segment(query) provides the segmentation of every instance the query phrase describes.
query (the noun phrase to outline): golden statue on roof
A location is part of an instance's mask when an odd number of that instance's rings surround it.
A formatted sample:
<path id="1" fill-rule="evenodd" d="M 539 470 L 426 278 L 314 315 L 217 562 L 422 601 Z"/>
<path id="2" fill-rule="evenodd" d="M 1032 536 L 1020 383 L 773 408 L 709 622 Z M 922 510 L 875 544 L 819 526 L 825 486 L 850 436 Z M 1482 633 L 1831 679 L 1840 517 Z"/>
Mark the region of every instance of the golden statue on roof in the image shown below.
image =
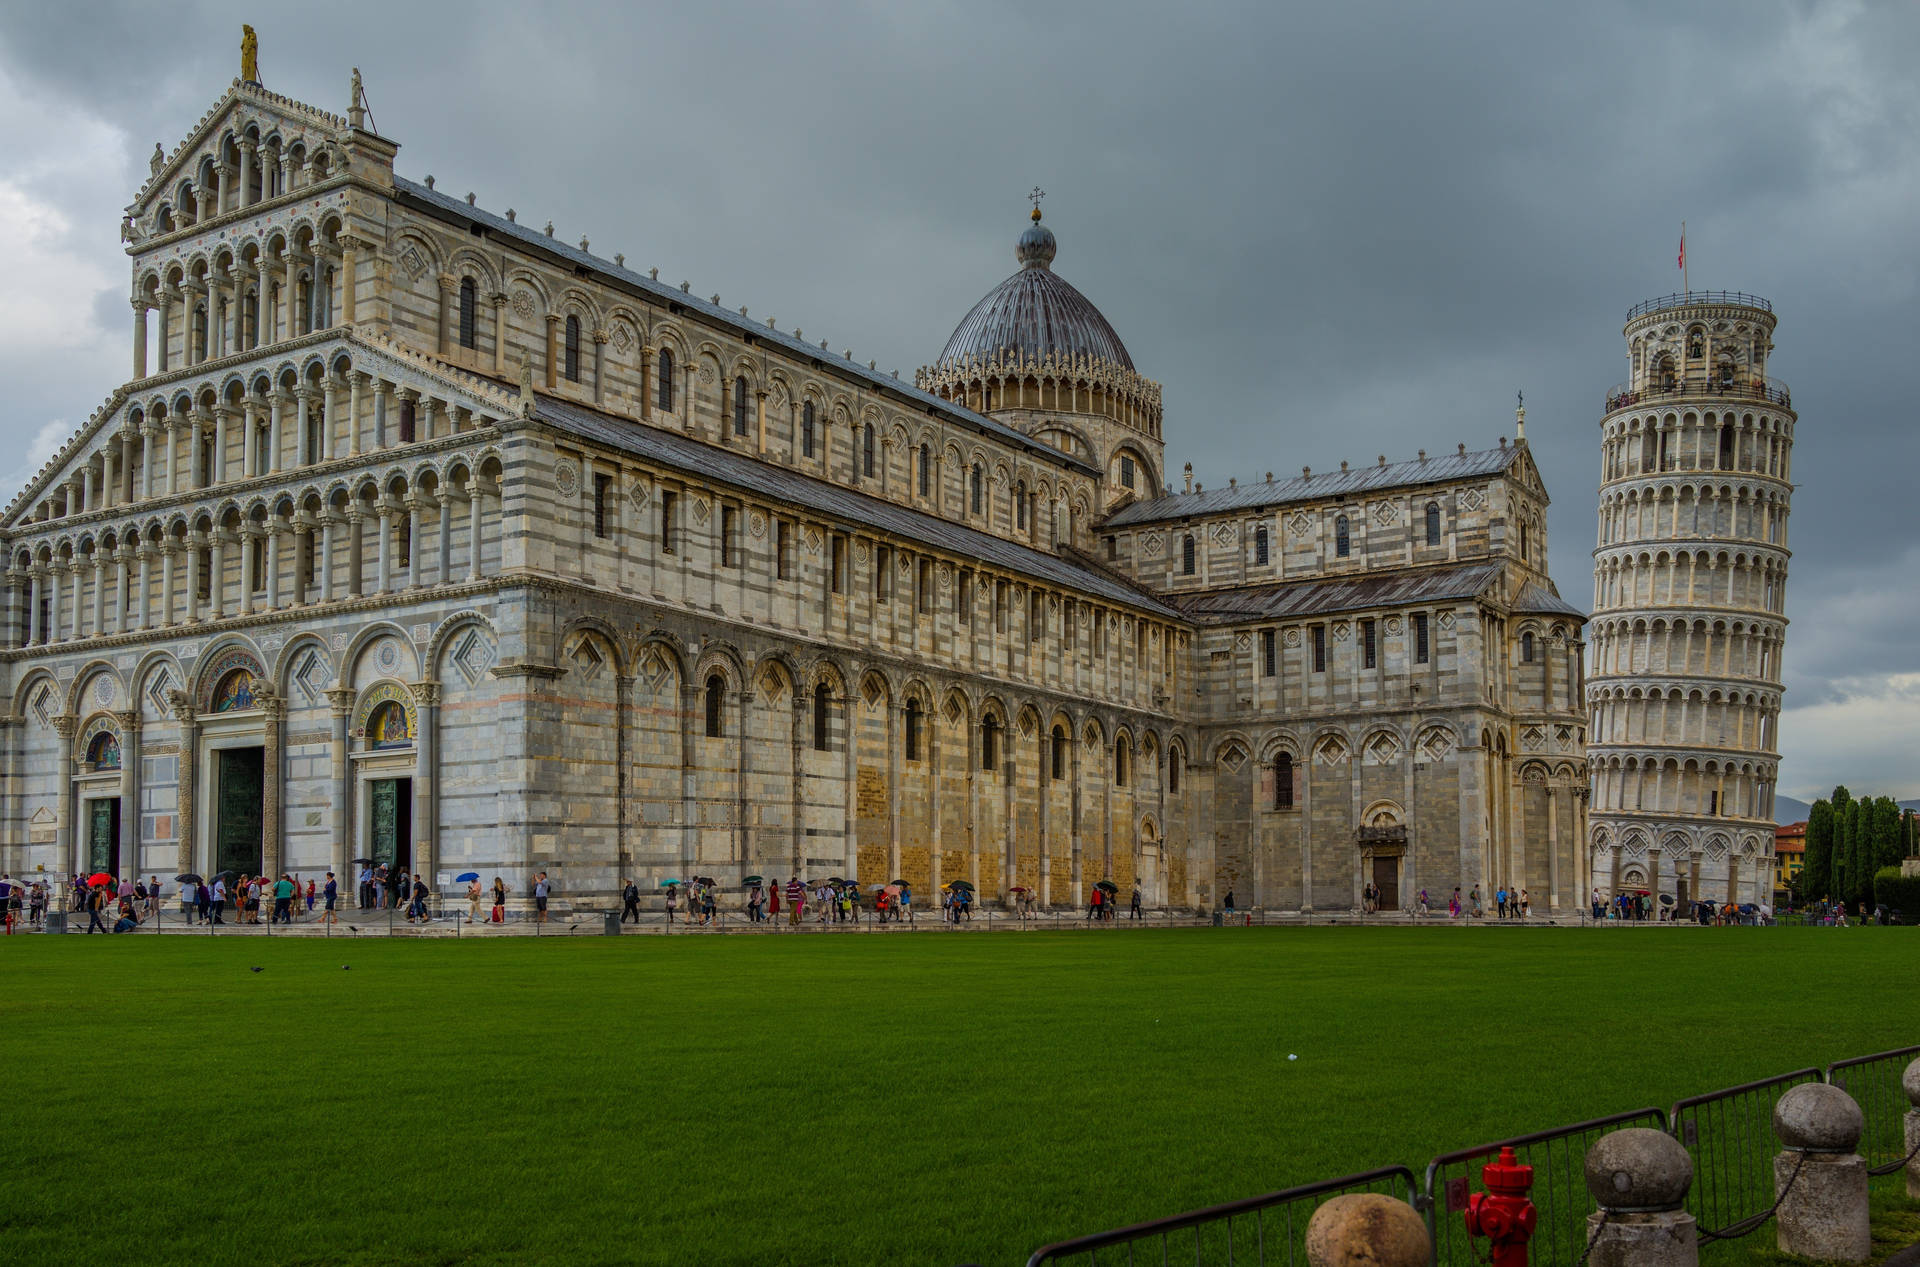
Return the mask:
<path id="1" fill-rule="evenodd" d="M 260 80 L 258 61 L 258 40 L 253 28 L 249 25 L 243 24 L 243 35 L 241 43 L 241 54 L 242 60 L 241 77 L 244 82 L 259 84 Z"/>

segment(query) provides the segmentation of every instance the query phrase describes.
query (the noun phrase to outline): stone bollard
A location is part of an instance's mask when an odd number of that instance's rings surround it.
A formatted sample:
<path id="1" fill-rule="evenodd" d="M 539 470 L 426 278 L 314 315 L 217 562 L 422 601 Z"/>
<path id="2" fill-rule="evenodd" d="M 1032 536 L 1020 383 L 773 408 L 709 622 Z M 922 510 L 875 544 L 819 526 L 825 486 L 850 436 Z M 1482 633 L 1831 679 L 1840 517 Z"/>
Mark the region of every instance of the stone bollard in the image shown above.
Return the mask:
<path id="1" fill-rule="evenodd" d="M 1863 1130 L 1864 1118 L 1858 1104 L 1840 1088 L 1819 1082 L 1794 1086 L 1777 1101 L 1773 1117 L 1774 1130 L 1783 1148 L 1774 1161 L 1778 1249 L 1783 1253 L 1824 1261 L 1866 1262 L 1871 1254 L 1869 1179 L 1866 1161 L 1856 1151 Z"/>
<path id="2" fill-rule="evenodd" d="M 1905 1145 L 1909 1156 L 1905 1166 L 1906 1184 L 1909 1197 L 1920 1199 L 1920 1059 L 1915 1059 L 1906 1069 L 1903 1076 L 1903 1087 L 1911 1106 L 1905 1117 Z"/>
<path id="3" fill-rule="evenodd" d="M 1586 1152 L 1585 1182 L 1599 1209 L 1588 1218 L 1591 1267 L 1694 1267 L 1698 1262 L 1697 1224 L 1683 1205 L 1694 1175 L 1691 1158 L 1682 1144 L 1661 1130 L 1631 1127 L 1604 1135 Z"/>
<path id="4" fill-rule="evenodd" d="M 1407 1203 L 1382 1194 L 1358 1193 L 1334 1197 L 1317 1207 L 1308 1222 L 1305 1239 L 1308 1262 L 1314 1267 L 1425 1267 L 1431 1262 L 1431 1243 L 1423 1218 Z"/>

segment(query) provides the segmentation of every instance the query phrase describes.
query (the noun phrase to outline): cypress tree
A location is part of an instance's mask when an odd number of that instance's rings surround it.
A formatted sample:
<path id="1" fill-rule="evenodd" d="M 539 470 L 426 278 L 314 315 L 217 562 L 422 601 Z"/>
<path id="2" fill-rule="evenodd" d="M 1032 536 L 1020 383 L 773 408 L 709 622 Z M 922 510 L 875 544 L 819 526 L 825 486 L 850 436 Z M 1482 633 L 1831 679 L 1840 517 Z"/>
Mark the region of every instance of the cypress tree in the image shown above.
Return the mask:
<path id="1" fill-rule="evenodd" d="M 1875 798 L 1873 806 L 1873 852 L 1872 869 L 1875 873 L 1887 867 L 1898 867 L 1903 851 L 1901 832 L 1901 813 L 1897 803 L 1890 797 Z"/>
<path id="2" fill-rule="evenodd" d="M 1823 798 L 1815 801 L 1810 810 L 1805 840 L 1805 850 L 1799 895 L 1802 900 L 1825 898 L 1831 894 L 1834 824 L 1833 804 Z"/>
<path id="3" fill-rule="evenodd" d="M 1833 839 L 1830 869 L 1830 896 L 1837 901 L 1846 901 L 1850 883 L 1849 837 L 1852 799 L 1845 785 L 1836 786 L 1831 800 L 1833 809 Z"/>
<path id="4" fill-rule="evenodd" d="M 1871 851 L 1869 806 L 1867 801 L 1856 799 L 1850 803 L 1848 811 L 1848 901 L 1855 905 L 1871 896 Z"/>

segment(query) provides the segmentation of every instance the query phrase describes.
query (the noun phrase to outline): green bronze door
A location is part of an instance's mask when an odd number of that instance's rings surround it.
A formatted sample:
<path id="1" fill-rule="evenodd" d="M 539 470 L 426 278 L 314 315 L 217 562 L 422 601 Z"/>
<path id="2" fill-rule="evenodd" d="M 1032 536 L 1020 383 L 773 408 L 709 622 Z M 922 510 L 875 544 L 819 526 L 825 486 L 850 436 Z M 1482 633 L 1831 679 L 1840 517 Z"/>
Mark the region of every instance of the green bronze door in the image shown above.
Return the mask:
<path id="1" fill-rule="evenodd" d="M 370 854 L 376 865 L 405 868 L 410 865 L 411 779 L 382 779 L 371 783 Z"/>
<path id="2" fill-rule="evenodd" d="M 119 867 L 119 799 L 113 798 L 88 800 L 88 825 L 89 867 L 91 871 L 117 874 Z"/>
<path id="3" fill-rule="evenodd" d="M 263 826 L 262 799 L 265 751 L 260 748 L 218 749 L 215 870 L 258 876 L 263 863 Z"/>

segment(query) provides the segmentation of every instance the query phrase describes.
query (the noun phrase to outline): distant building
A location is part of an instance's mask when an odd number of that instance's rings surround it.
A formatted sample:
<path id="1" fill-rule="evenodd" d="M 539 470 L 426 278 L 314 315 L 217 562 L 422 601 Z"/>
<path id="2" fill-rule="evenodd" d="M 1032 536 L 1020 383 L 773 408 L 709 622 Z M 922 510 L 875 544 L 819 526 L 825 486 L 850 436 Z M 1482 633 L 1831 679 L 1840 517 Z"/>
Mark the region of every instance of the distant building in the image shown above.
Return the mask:
<path id="1" fill-rule="evenodd" d="M 1805 820 L 1778 827 L 1775 833 L 1775 853 L 1774 886 L 1776 893 L 1788 892 L 1804 869 L 1805 837 L 1808 824 Z"/>

